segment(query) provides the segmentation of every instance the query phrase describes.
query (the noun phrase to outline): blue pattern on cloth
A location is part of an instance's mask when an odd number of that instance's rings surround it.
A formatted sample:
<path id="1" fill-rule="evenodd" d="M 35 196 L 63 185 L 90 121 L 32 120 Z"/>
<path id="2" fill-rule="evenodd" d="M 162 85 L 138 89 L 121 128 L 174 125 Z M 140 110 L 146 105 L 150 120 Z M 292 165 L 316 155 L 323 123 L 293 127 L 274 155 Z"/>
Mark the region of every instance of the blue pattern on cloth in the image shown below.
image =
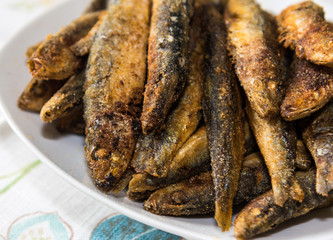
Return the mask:
<path id="1" fill-rule="evenodd" d="M 28 237 L 28 239 L 42 239 L 63 240 L 67 240 L 71 239 L 72 235 L 71 229 L 61 220 L 57 214 L 53 213 L 46 214 L 42 213 L 36 213 L 38 214 L 28 215 L 23 217 L 14 222 L 10 229 L 8 233 L 8 239 L 12 240 L 21 239 Z"/>
<path id="2" fill-rule="evenodd" d="M 121 240 L 180 240 L 181 238 L 177 236 L 171 234 L 157 229 L 146 225 L 122 215 L 115 215 L 101 222 L 94 230 L 91 235 L 90 240 L 112 239 Z"/>

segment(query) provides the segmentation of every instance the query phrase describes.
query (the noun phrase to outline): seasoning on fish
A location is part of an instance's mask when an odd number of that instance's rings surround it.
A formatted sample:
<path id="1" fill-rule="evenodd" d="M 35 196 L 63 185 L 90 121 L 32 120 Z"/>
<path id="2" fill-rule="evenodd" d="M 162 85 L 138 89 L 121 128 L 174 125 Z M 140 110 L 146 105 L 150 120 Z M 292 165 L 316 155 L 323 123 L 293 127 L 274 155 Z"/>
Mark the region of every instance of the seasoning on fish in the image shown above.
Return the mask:
<path id="1" fill-rule="evenodd" d="M 303 170 L 309 170 L 314 164 L 311 156 L 310 153 L 304 144 L 302 140 L 297 140 L 297 147 L 295 164 L 298 169 Z"/>
<path id="2" fill-rule="evenodd" d="M 150 133 L 162 126 L 172 105 L 174 104 L 182 92 L 186 82 L 188 70 L 188 47 L 189 33 L 190 29 L 189 25 L 193 10 L 193 0 L 184 0 L 180 1 L 166 0 L 153 0 L 153 4 L 149 42 L 148 55 L 148 77 L 144 96 L 143 111 L 141 117 L 142 129 L 144 134 Z"/>
<path id="3" fill-rule="evenodd" d="M 280 33 L 279 40 L 285 47 L 289 47 L 295 51 L 297 56 L 302 59 L 306 59 L 316 64 L 330 66 L 328 67 L 333 67 L 333 26 L 325 20 L 323 8 L 311 1 L 306 1 L 291 6 L 282 11 L 277 17 L 278 27 Z"/>
<path id="4" fill-rule="evenodd" d="M 107 12 L 99 28 L 96 39 L 90 51 L 86 74 L 84 102 L 84 116 L 86 123 L 86 138 L 85 153 L 92 176 L 97 187 L 105 192 L 121 190 L 118 185 L 126 172 L 134 151 L 136 142 L 140 129 L 140 123 L 139 119 L 141 110 L 142 94 L 144 90 L 146 63 L 146 48 L 148 39 L 149 1 L 145 0 L 140 1 L 130 0 L 119 1 L 113 0 L 109 5 Z"/>
<path id="5" fill-rule="evenodd" d="M 18 107 L 24 110 L 38 112 L 42 109 L 43 105 L 51 98 L 56 91 L 64 85 L 65 81 L 64 80 L 58 81 L 60 80 L 48 80 L 32 78 L 26 86 L 25 88 L 19 97 L 17 103 Z"/>
<path id="6" fill-rule="evenodd" d="M 96 23 L 90 30 L 86 36 L 82 38 L 77 42 L 70 47 L 70 48 L 76 56 L 83 56 L 88 54 L 96 38 L 98 29 L 102 22 L 105 15 L 105 12 L 102 12 L 99 17 L 99 19 Z"/>
<path id="7" fill-rule="evenodd" d="M 225 13 L 225 20 L 228 31 L 228 44 L 235 66 L 235 70 L 237 75 L 250 103 L 252 108 L 262 117 L 273 116 L 278 115 L 283 95 L 283 84 L 286 70 L 283 64 L 284 55 L 283 50 L 279 45 L 277 39 L 277 27 L 273 17 L 262 10 L 258 4 L 253 0 L 229 0 L 226 6 Z"/>
<path id="8" fill-rule="evenodd" d="M 234 226 L 234 231 L 236 239 L 248 239 L 274 228 L 279 224 L 285 221 L 305 214 L 317 207 L 331 201 L 333 197 L 333 192 L 331 191 L 328 198 L 322 196 L 316 193 L 315 186 L 315 170 L 310 170 L 306 172 L 301 171 L 296 173 L 296 177 L 301 186 L 304 191 L 305 195 L 304 199 L 302 203 L 296 201 L 289 197 L 282 208 L 274 203 L 276 202 L 272 190 L 269 191 L 253 200 L 243 208 L 236 218 Z"/>
<path id="9" fill-rule="evenodd" d="M 88 6 L 84 11 L 84 13 L 88 13 L 97 11 L 106 9 L 108 1 L 109 0 L 91 0 L 90 4 Z"/>
<path id="10" fill-rule="evenodd" d="M 74 55 L 70 48 L 70 46 L 86 35 L 98 20 L 99 16 L 102 12 L 94 12 L 83 15 L 64 28 L 54 35 L 49 35 L 45 41 L 41 44 L 28 61 L 28 66 L 33 77 L 40 79 L 52 79 L 56 80 L 65 79 L 75 74 L 82 64 L 82 59 Z"/>
<path id="11" fill-rule="evenodd" d="M 79 135 L 85 135 L 85 123 L 83 117 L 83 104 L 82 104 L 76 108 L 74 108 L 64 116 L 55 120 L 54 123 L 57 130 L 62 133 L 73 133 Z"/>
<path id="12" fill-rule="evenodd" d="M 205 13 L 202 20 L 203 28 L 205 31 L 205 71 L 204 94 L 203 108 L 207 130 L 207 134 L 211 159 L 212 171 L 215 193 L 215 218 L 222 231 L 230 230 L 232 221 L 232 213 L 233 199 L 236 193 L 244 153 L 245 153 L 244 141 L 243 114 L 241 100 L 236 78 L 231 63 L 229 60 L 226 45 L 227 41 L 226 30 L 222 16 L 213 5 L 205 5 L 203 12 Z"/>
<path id="13" fill-rule="evenodd" d="M 302 60 L 296 57 L 293 62 L 290 79 L 286 90 L 286 94 L 281 106 L 281 115 L 286 121 L 291 121 L 306 117 L 321 108 L 333 98 L 333 69 L 325 66 L 316 65 L 306 60 Z"/>
<path id="14" fill-rule="evenodd" d="M 45 122 L 51 122 L 59 118 L 61 118 L 68 114 L 75 108 L 82 108 L 83 103 L 82 102 L 82 98 L 84 94 L 83 90 L 83 86 L 85 79 L 85 68 L 77 74 L 71 77 L 52 97 L 46 102 L 41 110 L 40 115 L 41 119 Z"/>
<path id="15" fill-rule="evenodd" d="M 248 118 L 261 152 L 264 158 L 271 177 L 272 188 L 274 193 L 275 203 L 281 207 L 290 196 L 297 201 L 302 202 L 304 194 L 297 181 L 294 176 L 295 172 L 296 146 L 297 139 L 296 138 L 296 133 L 290 124 L 284 121 L 281 117 L 277 116 L 273 118 L 262 118 L 247 104 L 246 110 Z"/>
<path id="16" fill-rule="evenodd" d="M 163 215 L 171 215 L 178 216 L 185 215 L 206 214 L 214 211 L 214 200 L 215 196 L 214 191 L 214 187 L 211 172 L 204 172 L 199 175 L 195 176 L 183 181 L 158 190 L 152 194 L 144 204 L 145 209 L 153 213 Z M 239 180 L 239 186 L 234 201 L 234 205 L 238 205 L 251 200 L 267 191 L 271 188 L 270 182 L 270 178 L 263 160 L 259 153 L 254 153 L 245 158 Z"/>
<path id="17" fill-rule="evenodd" d="M 314 159 L 317 171 L 316 174 L 316 189 L 317 193 L 322 195 L 327 196 L 332 189 L 333 191 L 333 102 L 330 102 L 325 108 L 312 117 L 308 125 L 304 131 L 302 135 L 303 139 L 313 158 Z"/>
<path id="18" fill-rule="evenodd" d="M 203 40 L 200 36 L 199 20 L 200 20 L 199 16 L 194 18 L 192 28 L 191 35 L 190 50 L 191 54 L 189 58 L 189 70 L 188 79 L 183 93 L 175 106 L 168 116 L 165 124 L 165 128 L 159 132 L 154 132 L 147 135 L 143 135 L 139 138 L 133 158 L 132 165 L 137 172 L 141 173 L 145 172 L 156 177 L 166 177 L 169 171 L 170 165 L 178 150 L 192 134 L 197 128 L 202 117 L 202 103 L 203 65 Z"/>
<path id="19" fill-rule="evenodd" d="M 204 171 L 208 171 L 210 168 L 210 162 L 206 132 L 206 127 L 201 127 L 190 137 L 178 151 L 174 158 L 172 160 L 167 176 L 161 178 L 152 176 L 146 173 L 135 174 L 129 184 L 127 195 L 131 200 L 140 201 L 147 199 L 151 193 L 155 190 L 169 185 L 198 174 Z"/>
<path id="20" fill-rule="evenodd" d="M 25 55 L 28 60 L 32 55 L 38 48 L 43 42 L 44 41 L 41 41 L 37 43 L 28 47 L 26 50 Z"/>

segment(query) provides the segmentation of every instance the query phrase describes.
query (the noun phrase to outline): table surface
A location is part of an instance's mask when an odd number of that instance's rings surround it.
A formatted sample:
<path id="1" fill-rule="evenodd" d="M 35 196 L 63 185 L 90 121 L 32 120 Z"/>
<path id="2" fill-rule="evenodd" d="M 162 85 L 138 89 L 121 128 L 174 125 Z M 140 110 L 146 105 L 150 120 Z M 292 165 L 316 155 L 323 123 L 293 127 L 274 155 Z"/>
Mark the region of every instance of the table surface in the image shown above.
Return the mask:
<path id="1" fill-rule="evenodd" d="M 178 237 L 140 223 L 118 213 L 79 191 L 65 181 L 40 161 L 9 127 L 0 112 L 0 228 L 0 240 L 25 239 L 55 239 L 59 240 L 72 239 L 119 239 L 152 239 L 158 235 L 158 239 L 180 239 Z M 9 39 L 12 35 L 19 31 L 27 23 L 49 9 L 66 0 L 0 0 L 0 50 Z"/>

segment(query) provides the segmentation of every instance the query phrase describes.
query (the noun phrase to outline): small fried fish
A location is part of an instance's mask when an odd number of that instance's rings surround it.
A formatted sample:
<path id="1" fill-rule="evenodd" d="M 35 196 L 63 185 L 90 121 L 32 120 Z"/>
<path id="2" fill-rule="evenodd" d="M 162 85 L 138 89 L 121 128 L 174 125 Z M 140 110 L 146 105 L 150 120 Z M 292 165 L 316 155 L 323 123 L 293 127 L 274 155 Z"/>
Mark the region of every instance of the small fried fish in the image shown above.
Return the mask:
<path id="1" fill-rule="evenodd" d="M 290 124 L 284 121 L 281 117 L 277 116 L 271 119 L 269 118 L 262 118 L 247 104 L 246 110 L 248 118 L 261 152 L 264 158 L 270 174 L 272 183 L 272 187 L 276 204 L 282 206 L 289 196 L 301 202 L 303 200 L 304 194 L 298 183 L 294 175 L 295 171 L 296 147 L 297 140 L 296 133 Z"/>
<path id="2" fill-rule="evenodd" d="M 41 119 L 45 122 L 49 123 L 59 118 L 61 118 L 68 114 L 75 108 L 82 108 L 83 104 L 82 102 L 82 98 L 84 94 L 83 90 L 83 86 L 85 79 L 85 68 L 78 73 L 74 75 L 46 102 L 41 110 L 40 115 Z"/>
<path id="3" fill-rule="evenodd" d="M 82 64 L 82 59 L 74 55 L 70 48 L 70 46 L 86 35 L 98 20 L 99 16 L 102 12 L 93 12 L 81 16 L 77 19 L 54 35 L 49 35 L 45 41 L 41 44 L 28 61 L 28 66 L 31 73 L 34 78 L 43 79 L 51 79 L 58 80 L 65 79 L 75 74 Z"/>
<path id="4" fill-rule="evenodd" d="M 108 1 L 109 0 L 91 0 L 90 4 L 88 6 L 84 11 L 84 13 L 89 13 L 102 10 L 106 9 Z"/>
<path id="5" fill-rule="evenodd" d="M 310 123 L 306 128 L 303 133 L 303 139 L 313 158 L 314 159 L 317 171 L 316 180 L 316 189 L 317 193 L 322 195 L 327 196 L 330 191 L 333 190 L 333 102 L 330 102 L 325 108 L 312 117 Z"/>
<path id="6" fill-rule="evenodd" d="M 36 112 L 40 112 L 40 111 L 45 103 L 51 98 L 56 91 L 64 85 L 65 81 L 66 80 L 48 80 L 32 78 L 26 86 L 25 88 L 19 97 L 17 103 L 18 107 L 24 110 Z"/>
<path id="7" fill-rule="evenodd" d="M 297 140 L 297 147 L 295 164 L 298 169 L 303 170 L 309 170 L 314 164 L 311 156 L 310 153 L 304 144 L 302 140 Z"/>
<path id="8" fill-rule="evenodd" d="M 281 106 L 281 115 L 286 121 L 291 121 L 306 117 L 321 108 L 333 98 L 333 69 L 325 66 L 316 65 L 306 60 L 302 60 L 296 57 L 293 62 L 291 70 L 291 75 L 286 90 L 286 94 Z"/>
<path id="9" fill-rule="evenodd" d="M 156 191 L 149 198 L 144 204 L 144 208 L 149 211 L 156 214 L 178 216 L 210 213 L 214 211 L 214 198 L 215 200 L 214 187 L 211 172 L 205 172 L 191 178 Z M 267 191 L 271 188 L 269 175 L 266 167 L 260 153 L 254 153 L 245 158 L 239 180 L 239 186 L 234 201 L 234 205 L 238 205 L 251 200 Z"/>
<path id="10" fill-rule="evenodd" d="M 306 1 L 291 6 L 282 11 L 277 17 L 278 27 L 280 33 L 279 40 L 285 47 L 289 47 L 296 51 L 297 57 L 308 60 L 316 64 L 330 66 L 328 67 L 333 67 L 333 26 L 325 20 L 323 8 L 312 1 Z"/>
<path id="11" fill-rule="evenodd" d="M 286 69 L 283 63 L 284 53 L 277 40 L 277 27 L 273 17 L 263 11 L 257 3 L 253 0 L 229 0 L 226 6 L 225 13 L 225 20 L 228 31 L 228 43 L 231 55 L 235 64 L 235 70 L 238 77 L 250 103 L 252 108 L 262 117 L 273 116 L 278 115 L 283 95 L 283 85 Z"/>
<path id="12" fill-rule="evenodd" d="M 120 1 L 112 0 L 100 26 L 96 38 L 89 55 L 84 88 L 84 115 L 86 126 L 85 155 L 95 183 L 98 188 L 105 192 L 113 191 L 118 192 L 124 185 L 122 180 L 127 174 L 129 164 L 133 154 L 137 138 L 140 131 L 140 124 L 139 120 L 146 73 L 146 50 L 149 28 L 149 0 L 138 1 L 134 0 L 126 0 Z"/>
<path id="13" fill-rule="evenodd" d="M 193 8 L 194 0 L 188 0 L 176 1 L 170 0 L 153 0 L 153 4 L 149 42 L 148 55 L 148 77 L 144 97 L 143 109 L 141 117 L 142 129 L 144 134 L 148 134 L 161 127 L 165 120 L 169 111 L 182 92 L 186 82 L 186 76 L 188 72 L 188 45 L 190 30 L 190 22 L 193 12 Z"/>
<path id="14" fill-rule="evenodd" d="M 210 168 L 210 161 L 208 147 L 208 143 L 206 133 L 206 127 L 201 127 L 189 138 L 179 150 L 175 156 L 172 160 L 167 176 L 161 178 L 152 176 L 146 173 L 135 174 L 129 184 L 127 195 L 131 200 L 140 201 L 147 199 L 151 193 L 155 190 L 169 185 L 198 174 L 204 171 L 208 171 Z"/>
<path id="15" fill-rule="evenodd" d="M 85 124 L 83 116 L 83 104 L 82 104 L 76 108 L 73 109 L 64 116 L 55 120 L 54 123 L 57 130 L 62 133 L 73 133 L 79 135 L 85 135 Z"/>
<path id="16" fill-rule="evenodd" d="M 271 190 L 260 196 L 254 199 L 242 209 L 240 213 L 236 216 L 234 227 L 235 237 L 238 239 L 248 239 L 274 228 L 279 224 L 285 221 L 305 214 L 317 207 L 330 202 L 333 197 L 333 191 L 330 192 L 330 198 L 324 197 L 316 193 L 315 186 L 315 170 L 310 170 L 306 172 L 297 172 L 296 177 L 301 186 L 304 191 L 305 195 L 303 202 L 301 203 L 289 198 L 282 207 L 275 204 L 274 194 Z"/>
<path id="17" fill-rule="evenodd" d="M 203 13 L 202 25 L 205 30 L 205 70 L 204 93 L 203 109 L 207 128 L 207 134 L 211 159 L 212 171 L 215 193 L 215 218 L 222 231 L 226 231 L 230 229 L 232 222 L 232 213 L 233 199 L 237 190 L 238 181 L 245 151 L 244 141 L 243 114 L 241 98 L 233 68 L 229 59 L 226 45 L 227 41 L 227 35 L 223 17 L 213 5 L 209 4 L 204 6 Z"/>

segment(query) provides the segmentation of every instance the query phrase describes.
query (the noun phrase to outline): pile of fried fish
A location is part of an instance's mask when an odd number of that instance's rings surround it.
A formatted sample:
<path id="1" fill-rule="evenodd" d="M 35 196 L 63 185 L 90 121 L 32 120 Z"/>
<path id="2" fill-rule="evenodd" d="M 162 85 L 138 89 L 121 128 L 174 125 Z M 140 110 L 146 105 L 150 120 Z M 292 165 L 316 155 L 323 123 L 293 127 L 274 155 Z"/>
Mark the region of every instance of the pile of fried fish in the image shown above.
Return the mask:
<path id="1" fill-rule="evenodd" d="M 223 231 L 229 230 L 232 224 L 232 209 L 238 204 L 242 208 L 235 219 L 234 228 L 236 239 L 246 239 L 266 231 L 289 219 L 305 214 L 314 209 L 330 205 L 333 199 L 333 76 L 333 25 L 325 20 L 323 9 L 310 0 L 288 7 L 276 17 L 265 11 L 253 0 L 206 1 L 202 0 L 94 0 L 81 16 L 55 34 L 29 48 L 26 53 L 32 78 L 17 101 L 20 109 L 40 112 L 41 119 L 48 123 L 53 122 L 59 130 L 85 135 L 85 155 L 94 183 L 101 191 L 117 193 L 127 188 L 128 199 L 144 202 L 144 209 L 156 214 L 178 216 L 214 213 L 216 221 Z"/>

